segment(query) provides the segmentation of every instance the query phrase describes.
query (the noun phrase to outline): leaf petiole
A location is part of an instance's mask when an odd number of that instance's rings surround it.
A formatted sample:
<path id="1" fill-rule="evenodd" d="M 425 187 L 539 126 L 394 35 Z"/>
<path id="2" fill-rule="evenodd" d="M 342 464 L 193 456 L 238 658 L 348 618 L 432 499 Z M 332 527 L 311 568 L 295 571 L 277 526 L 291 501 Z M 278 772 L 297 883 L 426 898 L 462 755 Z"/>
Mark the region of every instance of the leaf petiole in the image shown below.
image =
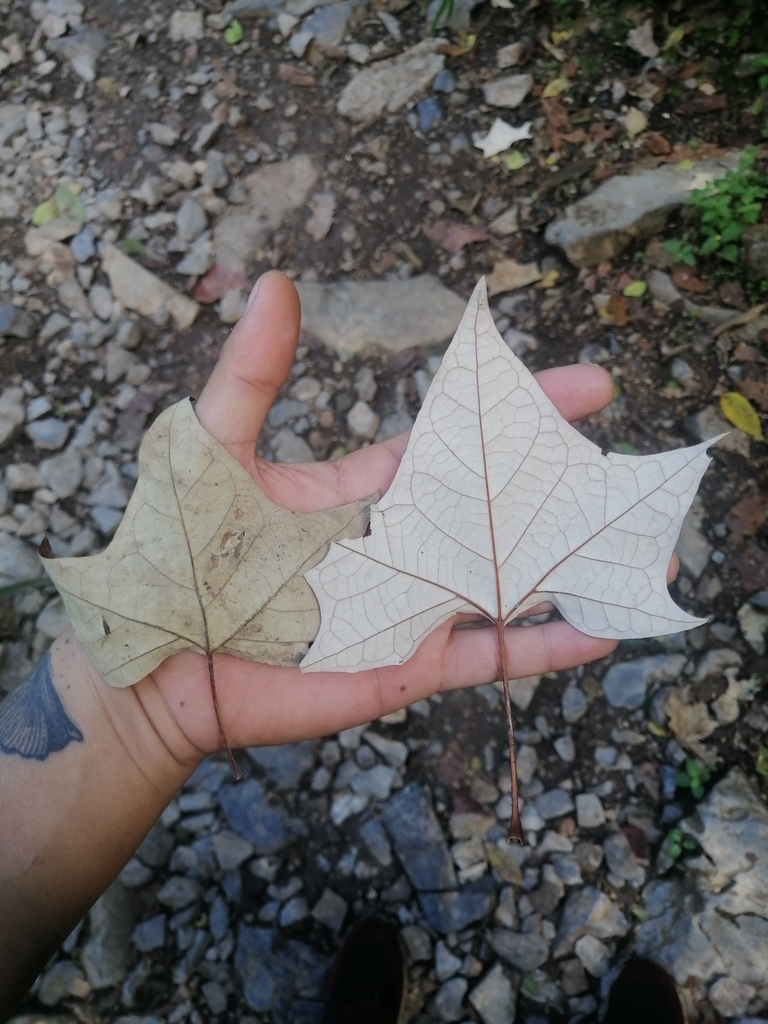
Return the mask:
<path id="1" fill-rule="evenodd" d="M 519 813 L 518 782 L 517 776 L 514 725 L 511 707 L 506 659 L 506 648 L 503 622 L 500 617 L 496 622 L 499 646 L 500 660 L 508 735 L 512 806 L 507 838 L 507 843 L 517 843 L 522 845 L 524 840 Z"/>

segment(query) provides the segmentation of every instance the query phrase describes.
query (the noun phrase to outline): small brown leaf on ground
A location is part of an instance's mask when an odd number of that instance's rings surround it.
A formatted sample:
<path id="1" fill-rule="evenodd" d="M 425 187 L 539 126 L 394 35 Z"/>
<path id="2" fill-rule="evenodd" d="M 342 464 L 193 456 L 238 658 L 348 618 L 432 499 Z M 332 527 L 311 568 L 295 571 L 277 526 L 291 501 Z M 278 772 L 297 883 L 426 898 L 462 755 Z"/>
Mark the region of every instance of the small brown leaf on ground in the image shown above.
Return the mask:
<path id="1" fill-rule="evenodd" d="M 627 322 L 627 303 L 623 296 L 616 293 L 612 293 L 606 307 L 606 311 L 617 326 L 625 326 Z"/>
<path id="2" fill-rule="evenodd" d="M 216 263 L 199 281 L 192 295 L 195 301 L 205 304 L 214 303 L 228 291 L 239 288 L 250 289 L 250 284 L 242 264 L 232 267 L 227 267 Z"/>
<path id="3" fill-rule="evenodd" d="M 768 412 L 768 381 L 759 381 L 745 380 L 737 383 L 738 390 L 748 399 L 760 408 L 761 412 Z"/>
<path id="4" fill-rule="evenodd" d="M 768 576 L 768 551 L 763 550 L 753 541 L 748 541 L 735 559 L 735 566 L 741 575 L 742 587 L 748 594 L 765 587 Z"/>
<path id="5" fill-rule="evenodd" d="M 720 110 L 725 109 L 727 105 L 727 100 L 725 94 L 718 94 L 710 96 L 702 94 L 689 100 L 685 101 L 677 107 L 676 113 L 681 114 L 697 114 L 714 112 Z"/>
<path id="6" fill-rule="evenodd" d="M 736 544 L 740 544 L 745 537 L 753 537 L 766 522 L 766 510 L 768 510 L 768 495 L 757 492 L 747 496 L 733 506 L 727 516 L 725 522 L 731 534 L 731 538 Z"/>
<path id="7" fill-rule="evenodd" d="M 616 137 L 620 131 L 620 127 L 617 121 L 612 121 L 609 128 L 604 122 L 593 122 L 590 126 L 589 131 L 589 135 L 598 146 Z"/>
<path id="8" fill-rule="evenodd" d="M 148 418 L 160 397 L 159 393 L 139 391 L 134 397 L 126 408 L 120 412 L 117 418 L 117 429 L 113 441 L 120 447 L 128 451 L 135 451 Z"/>
<path id="9" fill-rule="evenodd" d="M 718 295 L 723 303 L 739 310 L 746 310 L 748 306 L 742 287 L 737 281 L 726 281 L 721 284 L 718 289 Z"/>
<path id="10" fill-rule="evenodd" d="M 647 136 L 646 141 L 647 148 L 652 155 L 660 156 L 668 154 L 672 151 L 669 143 L 664 136 L 659 133 L 653 132 Z"/>
<path id="11" fill-rule="evenodd" d="M 279 79 L 287 84 L 300 87 L 314 87 L 318 84 L 313 74 L 301 72 L 291 65 L 284 64 L 280 66 L 278 74 Z"/>
<path id="12" fill-rule="evenodd" d="M 678 289 L 696 294 L 705 294 L 708 290 L 707 285 L 690 270 L 683 268 L 677 268 L 672 275 L 672 282 Z"/>
<path id="13" fill-rule="evenodd" d="M 588 141 L 588 137 L 586 133 L 583 129 L 579 128 L 574 131 L 569 132 L 562 135 L 562 140 L 571 144 L 580 144 Z"/>
<path id="14" fill-rule="evenodd" d="M 717 727 L 717 722 L 710 716 L 706 703 L 685 704 L 676 690 L 670 694 L 665 706 L 669 726 L 679 744 L 696 755 L 699 759 L 709 766 L 713 766 L 717 756 L 705 746 L 703 741 L 711 735 Z"/>
<path id="15" fill-rule="evenodd" d="M 651 847 L 648 839 L 642 829 L 635 825 L 630 824 L 623 826 L 621 830 L 624 834 L 632 851 L 638 859 L 645 861 L 650 860 L 651 854 Z"/>
<path id="16" fill-rule="evenodd" d="M 459 253 L 464 247 L 469 244 L 488 240 L 488 235 L 484 228 L 445 219 L 441 219 L 430 225 L 424 225 L 421 230 L 428 239 L 451 254 Z"/>
<path id="17" fill-rule="evenodd" d="M 764 364 L 768 361 L 761 351 L 755 347 L 744 342 L 740 342 L 733 351 L 732 358 L 737 361 L 759 363 Z"/>

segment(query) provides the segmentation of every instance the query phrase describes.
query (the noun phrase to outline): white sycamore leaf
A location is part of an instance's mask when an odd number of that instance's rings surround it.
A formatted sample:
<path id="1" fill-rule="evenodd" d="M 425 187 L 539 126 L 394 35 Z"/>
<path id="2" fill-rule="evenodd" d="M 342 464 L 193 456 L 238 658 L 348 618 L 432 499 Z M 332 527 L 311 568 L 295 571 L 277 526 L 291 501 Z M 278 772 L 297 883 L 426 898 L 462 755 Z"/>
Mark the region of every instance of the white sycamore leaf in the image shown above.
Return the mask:
<path id="1" fill-rule="evenodd" d="M 651 637 L 694 627 L 705 622 L 680 610 L 667 593 L 666 572 L 684 517 L 710 459 L 705 450 L 712 442 L 646 457 L 605 454 L 565 421 L 528 371 L 501 340 L 490 314 L 484 281 L 479 282 L 455 336 L 430 387 L 394 481 L 384 498 L 371 509 L 370 536 L 333 543 L 323 562 L 305 574 L 319 602 L 323 624 L 301 667 L 307 670 L 356 671 L 405 662 L 428 633 L 459 612 L 477 613 L 500 626 L 543 601 L 551 601 L 569 623 L 590 636 L 619 639 Z"/>

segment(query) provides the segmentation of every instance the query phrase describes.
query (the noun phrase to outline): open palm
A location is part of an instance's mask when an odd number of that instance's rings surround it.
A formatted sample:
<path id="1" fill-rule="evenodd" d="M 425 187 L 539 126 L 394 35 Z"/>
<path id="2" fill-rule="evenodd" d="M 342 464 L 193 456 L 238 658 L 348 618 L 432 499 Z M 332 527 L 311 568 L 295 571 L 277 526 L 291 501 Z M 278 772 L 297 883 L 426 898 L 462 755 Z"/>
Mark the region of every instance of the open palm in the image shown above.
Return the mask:
<path id="1" fill-rule="evenodd" d="M 495 629 L 453 630 L 450 621 L 434 631 L 405 665 L 352 674 L 328 673 L 302 674 L 299 669 L 256 664 L 225 655 L 213 656 L 222 727 L 232 747 L 275 744 L 332 733 L 379 717 L 437 692 L 500 679 L 498 645 Z M 276 271 L 262 277 L 255 299 L 226 342 L 220 358 L 195 408 L 201 424 L 241 463 L 272 502 L 294 511 L 306 512 L 334 507 L 389 488 L 407 444 L 406 433 L 333 462 L 288 466 L 272 465 L 254 454 L 256 441 L 267 413 L 292 364 L 300 326 L 300 301 L 291 280 Z M 190 652 L 172 656 L 133 689 L 146 707 L 160 706 L 188 741 L 202 753 L 218 749 L 221 742 L 211 699 L 206 657 Z M 507 645 L 509 676 L 516 678 L 565 668 L 607 655 L 616 643 L 587 637 L 562 621 L 524 628 L 509 627 Z M 582 365 L 542 371 L 537 382 L 567 419 L 576 419 L 602 409 L 613 397 L 611 376 L 598 367 Z"/>

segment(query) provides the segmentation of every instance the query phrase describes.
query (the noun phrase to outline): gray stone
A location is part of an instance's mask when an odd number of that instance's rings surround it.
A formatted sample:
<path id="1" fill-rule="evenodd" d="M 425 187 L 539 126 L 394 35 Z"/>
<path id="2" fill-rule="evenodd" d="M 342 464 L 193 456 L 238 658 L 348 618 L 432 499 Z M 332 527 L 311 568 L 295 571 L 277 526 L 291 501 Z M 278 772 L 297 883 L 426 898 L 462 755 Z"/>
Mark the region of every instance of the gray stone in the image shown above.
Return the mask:
<path id="1" fill-rule="evenodd" d="M 506 962 L 512 966 L 527 973 L 534 970 L 544 964 L 549 957 L 549 943 L 540 935 L 533 933 L 519 933 L 510 931 L 506 929 L 496 928 L 492 934 L 491 943 L 496 953 Z"/>
<path id="2" fill-rule="evenodd" d="M 41 395 L 29 402 L 26 409 L 26 415 L 27 421 L 31 421 L 37 419 L 51 411 L 53 406 L 50 400 L 47 396 Z"/>
<path id="3" fill-rule="evenodd" d="M 37 420 L 27 425 L 26 432 L 35 447 L 41 450 L 56 451 L 63 447 L 69 435 L 69 425 L 54 417 L 50 417 L 41 420 Z"/>
<path id="4" fill-rule="evenodd" d="M 0 449 L 7 447 L 17 439 L 21 432 L 25 419 L 25 394 L 22 388 L 7 388 L 0 395 Z"/>
<path id="5" fill-rule="evenodd" d="M 180 910 L 199 900 L 202 894 L 199 882 L 192 878 L 178 875 L 171 875 L 161 887 L 156 896 L 158 902 L 172 910 Z"/>
<path id="6" fill-rule="evenodd" d="M 348 908 L 348 902 L 332 890 L 326 887 L 311 912 L 313 918 L 326 926 L 333 932 L 339 932 L 344 922 Z"/>
<path id="7" fill-rule="evenodd" d="M 68 997 L 72 997 L 81 999 L 90 994 L 91 986 L 80 969 L 69 960 L 60 960 L 44 972 L 35 993 L 38 1000 L 45 1006 L 54 1006 L 61 1000 Z"/>
<path id="8" fill-rule="evenodd" d="M 37 630 L 49 639 L 54 640 L 64 632 L 70 625 L 70 620 L 63 603 L 57 595 L 47 603 L 38 616 L 36 622 Z"/>
<path id="9" fill-rule="evenodd" d="M 186 198 L 182 203 L 176 214 L 177 242 L 180 246 L 184 247 L 196 239 L 207 228 L 207 218 L 205 212 L 197 201 L 191 198 Z"/>
<path id="10" fill-rule="evenodd" d="M 469 995 L 469 1001 L 479 1015 L 483 1024 L 514 1024 L 516 1010 L 517 986 L 513 984 L 501 964 L 496 963 Z"/>
<path id="11" fill-rule="evenodd" d="M 267 423 L 269 427 L 277 429 L 306 415 L 310 410 L 310 406 L 305 402 L 297 400 L 295 399 L 282 399 L 276 402 L 270 409 L 267 418 Z"/>
<path id="12" fill-rule="evenodd" d="M 402 929 L 400 933 L 409 955 L 412 961 L 426 961 L 432 959 L 432 947 L 429 934 L 424 929 L 414 925 L 410 925 Z"/>
<path id="13" fill-rule="evenodd" d="M 132 942 L 140 953 L 147 953 L 161 948 L 165 945 L 166 937 L 166 915 L 158 914 L 138 924 L 132 934 Z"/>
<path id="14" fill-rule="evenodd" d="M 726 668 L 735 667 L 741 667 L 742 663 L 741 655 L 737 651 L 725 648 L 708 651 L 700 661 L 693 676 L 694 682 L 701 682 L 713 676 L 721 676 Z"/>
<path id="15" fill-rule="evenodd" d="M 126 864 L 118 876 L 118 880 L 126 889 L 136 889 L 141 888 L 149 882 L 153 878 L 153 873 L 151 869 L 133 856 Z"/>
<path id="16" fill-rule="evenodd" d="M 392 767 L 379 764 L 367 771 L 361 771 L 352 779 L 350 784 L 353 791 L 359 795 L 381 801 L 388 799 L 395 779 L 395 771 Z"/>
<path id="17" fill-rule="evenodd" d="M 226 187 L 229 182 L 229 175 L 226 166 L 226 160 L 224 154 L 216 150 L 210 150 L 206 157 L 206 167 L 201 179 L 201 183 L 204 187 L 216 190 Z"/>
<path id="18" fill-rule="evenodd" d="M 581 793 L 576 796 L 575 801 L 576 805 L 577 823 L 580 828 L 593 828 L 598 827 L 605 823 L 606 819 L 604 809 L 601 800 L 597 795 L 590 793 Z"/>
<path id="19" fill-rule="evenodd" d="M 31 546 L 13 536 L 0 532 L 0 587 L 39 578 L 43 572 L 39 557 Z"/>
<path id="20" fill-rule="evenodd" d="M 201 986 L 201 990 L 211 1013 L 215 1015 L 220 1015 L 226 1012 L 228 1001 L 227 993 L 221 984 L 215 981 L 208 981 Z"/>
<path id="21" fill-rule="evenodd" d="M 475 882 L 467 885 L 460 891 L 446 891 L 434 893 L 420 893 L 419 900 L 422 911 L 430 925 L 441 934 L 450 935 L 461 931 L 474 922 L 486 919 L 493 911 L 496 895 L 493 880 L 488 873 Z"/>
<path id="22" fill-rule="evenodd" d="M 199 307 L 195 302 L 169 286 L 157 276 L 133 260 L 114 245 L 106 244 L 103 249 L 102 266 L 109 279 L 112 291 L 120 303 L 127 309 L 133 310 L 151 319 L 157 324 L 161 324 L 169 316 L 173 318 L 177 329 L 184 330 L 190 326 L 196 317 Z"/>
<path id="23" fill-rule="evenodd" d="M 168 33 L 172 42 L 190 42 L 203 39 L 204 35 L 203 16 L 201 10 L 174 10 L 170 18 Z"/>
<path id="24" fill-rule="evenodd" d="M 469 983 L 463 978 L 453 978 L 442 985 L 433 1002 L 433 1009 L 440 1021 L 447 1022 L 459 1021 L 463 1017 L 462 1006 Z"/>
<path id="25" fill-rule="evenodd" d="M 646 280 L 649 290 L 653 298 L 667 305 L 672 305 L 676 302 L 681 301 L 683 297 L 673 283 L 670 275 L 663 271 L 658 269 L 653 269 L 648 274 Z"/>
<path id="26" fill-rule="evenodd" d="M 299 742 L 271 747 L 257 747 L 247 748 L 246 752 L 254 763 L 264 770 L 268 777 L 278 790 L 293 790 L 297 788 L 302 778 L 314 767 L 315 759 L 316 743 L 313 739 Z"/>
<path id="27" fill-rule="evenodd" d="M 365 401 L 358 400 L 347 415 L 347 424 L 351 432 L 355 437 L 365 440 L 370 440 L 375 437 L 380 423 L 380 418 Z"/>
<path id="28" fill-rule="evenodd" d="M 695 579 L 699 579 L 710 560 L 713 548 L 703 535 L 702 528 L 704 509 L 701 500 L 697 495 L 685 517 L 675 549 L 684 570 Z"/>
<path id="29" fill-rule="evenodd" d="M 217 895 L 210 907 L 209 918 L 209 928 L 214 939 L 219 942 L 226 936 L 229 926 L 229 914 L 225 900 L 219 895 Z M 233 870 L 227 877 L 231 878 L 235 877 L 239 880 L 240 876 Z M 236 902 L 232 893 L 228 890 L 227 895 Z"/>
<path id="30" fill-rule="evenodd" d="M 286 928 L 303 920 L 309 915 L 309 908 L 306 899 L 302 896 L 298 896 L 289 900 L 280 911 L 279 918 L 280 926 Z"/>
<path id="31" fill-rule="evenodd" d="M 710 998 L 718 1012 L 730 1018 L 746 1011 L 738 1002 L 745 994 L 763 987 L 768 979 L 768 869 L 763 853 L 768 836 L 768 810 L 741 770 L 736 767 L 710 791 L 691 817 L 681 822 L 679 827 L 699 844 L 702 854 L 686 860 L 686 871 L 668 880 L 653 880 L 646 890 L 645 910 L 649 918 L 638 927 L 637 948 L 640 955 L 650 955 L 684 985 L 691 976 L 699 981 L 699 998 L 710 985 Z"/>
<path id="32" fill-rule="evenodd" d="M 135 924 L 135 900 L 119 881 L 114 881 L 89 911 L 89 936 L 82 950 L 82 963 L 90 983 L 94 989 L 102 989 L 121 983 L 127 974 L 131 956 L 130 938 Z"/>
<path id="33" fill-rule="evenodd" d="M 317 1001 L 323 993 L 328 960 L 302 943 L 279 936 L 273 929 L 255 928 L 241 924 L 238 933 L 235 967 L 242 983 L 242 994 L 250 1008 L 259 1013 L 273 1012 L 273 1020 L 315 1021 L 322 1013 Z"/>
<path id="34" fill-rule="evenodd" d="M 122 520 L 123 512 L 103 506 L 95 506 L 91 511 L 91 516 L 100 532 L 105 537 L 111 537 L 114 533 Z"/>
<path id="35" fill-rule="evenodd" d="M 541 794 L 535 800 L 536 809 L 545 821 L 560 817 L 570 813 L 574 810 L 574 804 L 571 795 L 563 789 L 556 788 Z"/>
<path id="36" fill-rule="evenodd" d="M 315 461 L 315 456 L 312 450 L 304 439 L 296 435 L 288 428 L 284 428 L 272 439 L 271 446 L 274 452 L 276 462 L 284 464 L 297 464 Z"/>
<path id="37" fill-rule="evenodd" d="M 102 285 L 97 284 L 92 286 L 88 294 L 89 303 L 95 315 L 102 321 L 108 321 L 111 319 L 114 307 L 113 299 L 109 289 Z"/>
<path id="38" fill-rule="evenodd" d="M 723 435 L 717 443 L 718 447 L 730 451 L 735 451 L 749 458 L 750 452 L 749 436 L 738 430 L 734 430 L 715 408 L 709 406 L 688 418 L 687 425 L 694 435 L 700 440 L 708 440 L 719 435 Z M 692 563 L 684 567 L 697 579 L 696 573 L 701 573 L 703 554 L 699 552 L 703 538 L 695 537 L 690 539 L 697 542 L 690 557 L 683 546 L 686 542 L 684 535 L 686 528 L 691 527 L 700 536 L 704 513 L 703 505 L 698 495 L 694 500 L 684 522 L 680 540 L 677 547 L 677 552 L 680 557 L 689 557 Z M 707 545 L 708 550 L 707 559 L 711 553 L 711 547 Z"/>
<path id="39" fill-rule="evenodd" d="M 768 630 L 768 614 L 759 611 L 747 602 L 738 609 L 737 616 L 740 630 L 745 640 L 758 655 L 763 655 L 766 650 L 766 630 Z"/>
<path id="40" fill-rule="evenodd" d="M 622 831 L 608 836 L 603 843 L 605 858 L 610 873 L 621 885 L 625 881 L 635 888 L 644 885 L 646 875 L 645 871 L 632 850 L 626 837 Z"/>
<path id="41" fill-rule="evenodd" d="M 171 125 L 160 122 L 153 122 L 149 124 L 149 131 L 152 141 L 158 145 L 166 147 L 173 147 L 178 140 L 179 136 L 179 131 Z"/>
<path id="42" fill-rule="evenodd" d="M 609 967 L 611 956 L 611 949 L 598 939 L 591 935 L 583 935 L 575 944 L 574 949 L 579 960 L 585 969 L 592 977 L 599 978 L 605 974 Z"/>
<path id="43" fill-rule="evenodd" d="M 144 863 L 151 867 L 162 867 L 166 865 L 175 845 L 175 839 L 174 834 L 160 823 L 156 823 L 151 829 L 136 851 L 136 856 Z"/>
<path id="44" fill-rule="evenodd" d="M 514 108 L 520 105 L 532 88 L 534 83 L 533 77 L 528 73 L 509 76 L 486 83 L 482 86 L 485 102 L 495 107 Z"/>
<path id="45" fill-rule="evenodd" d="M 406 744 L 396 740 L 392 740 L 373 732 L 368 731 L 364 733 L 364 740 L 394 768 L 401 768 L 406 764 L 409 752 Z"/>
<path id="46" fill-rule="evenodd" d="M 582 690 L 575 686 L 568 686 L 564 691 L 562 696 L 561 705 L 564 721 L 568 724 L 574 724 L 582 718 L 588 709 L 588 699 Z"/>
<path id="47" fill-rule="evenodd" d="M 576 754 L 575 745 L 573 739 L 568 733 L 557 738 L 554 742 L 554 747 L 557 754 L 564 762 L 569 763 L 574 761 Z"/>
<path id="48" fill-rule="evenodd" d="M 81 454 L 78 449 L 70 448 L 63 453 L 49 458 L 42 461 L 39 467 L 39 471 L 47 487 L 54 492 L 58 498 L 65 499 L 75 494 L 83 480 L 83 471 Z"/>
<path id="49" fill-rule="evenodd" d="M 571 894 L 566 902 L 561 918 L 552 954 L 558 959 L 571 953 L 577 940 L 583 935 L 592 935 L 597 938 L 604 939 L 624 936 L 629 930 L 629 924 L 617 906 L 604 893 L 592 886 L 587 886 Z"/>
<path id="50" fill-rule="evenodd" d="M 740 238 L 741 250 L 741 262 L 745 269 L 747 278 L 751 281 L 759 282 L 768 278 L 768 224 L 755 224 L 746 228 Z"/>
<path id="51" fill-rule="evenodd" d="M 109 36 L 101 30 L 90 26 L 84 26 L 77 31 L 59 39 L 53 39 L 49 41 L 49 45 L 53 50 L 62 54 L 70 63 L 74 71 L 86 82 L 94 82 L 96 75 L 96 65 L 101 54 L 108 44 Z"/>
<path id="52" fill-rule="evenodd" d="M 741 153 L 730 153 L 723 158 L 702 161 L 686 171 L 672 165 L 666 165 L 634 175 L 617 175 L 605 182 L 589 195 L 566 209 L 564 215 L 551 223 L 544 234 L 547 244 L 560 246 L 577 267 L 592 266 L 614 258 L 635 240 L 648 237 L 662 230 L 670 214 L 684 203 L 691 189 L 704 186 L 708 181 L 724 176 L 727 171 L 738 165 Z"/>
<path id="53" fill-rule="evenodd" d="M 401 790 L 388 800 L 382 809 L 382 818 L 398 857 L 416 890 L 455 889 L 457 885 L 451 858 L 446 841 L 429 799 L 427 791 L 413 782 Z"/>
<path id="54" fill-rule="evenodd" d="M 677 680 L 687 660 L 685 655 L 669 655 L 661 654 L 637 659 L 611 666 L 602 682 L 604 694 L 610 705 L 615 708 L 626 708 L 632 710 L 641 707 L 645 700 L 647 691 L 651 682 L 672 682 Z"/>
<path id="55" fill-rule="evenodd" d="M 391 414 L 383 419 L 376 437 L 377 442 L 388 440 L 396 435 L 410 430 L 413 424 L 413 420 L 407 412 L 403 410 Z"/>
<path id="56" fill-rule="evenodd" d="M 227 265 L 250 262 L 283 221 L 287 215 L 305 203 L 318 179 L 318 171 L 309 156 L 299 154 L 287 161 L 269 164 L 245 177 L 242 182 L 248 201 L 224 214 L 214 228 L 214 245 L 217 263 Z"/>
<path id="57" fill-rule="evenodd" d="M 307 18 L 303 25 L 303 31 L 309 32 L 314 39 L 323 46 L 336 47 L 341 44 L 356 10 L 362 13 L 363 9 L 361 5 L 350 0 L 344 0 L 344 2 L 336 3 L 320 6 Z"/>
<path id="58" fill-rule="evenodd" d="M 328 347 L 337 351 L 354 353 L 365 351 L 393 354 L 413 346 L 437 344 L 453 336 L 464 310 L 464 301 L 430 275 L 421 275 L 407 280 L 345 281 L 334 283 L 315 283 L 297 282 L 302 308 L 302 329 L 323 341 Z"/>
<path id="59" fill-rule="evenodd" d="M 359 835 L 374 858 L 382 867 L 388 867 L 392 862 L 392 848 L 381 824 L 377 819 L 371 818 L 360 827 Z"/>
<path id="60" fill-rule="evenodd" d="M 356 122 L 371 122 L 385 112 L 393 113 L 401 109 L 406 103 L 428 87 L 434 78 L 443 69 L 445 57 L 438 52 L 439 41 L 433 38 L 422 41 L 397 56 L 380 61 L 369 67 L 364 68 L 345 85 L 337 104 L 338 112 Z"/>
<path id="61" fill-rule="evenodd" d="M 291 818 L 284 809 L 270 805 L 260 784 L 254 779 L 249 779 L 238 785 L 225 786 L 220 790 L 219 799 L 230 826 L 239 834 L 252 843 L 256 853 L 260 855 L 276 853 L 297 838 L 306 834 L 306 827 L 301 821 Z"/>
<path id="62" fill-rule="evenodd" d="M 254 851 L 252 844 L 246 839 L 231 830 L 224 830 L 213 837 L 213 847 L 219 864 L 223 871 L 230 871 L 235 870 L 251 857 Z"/>

